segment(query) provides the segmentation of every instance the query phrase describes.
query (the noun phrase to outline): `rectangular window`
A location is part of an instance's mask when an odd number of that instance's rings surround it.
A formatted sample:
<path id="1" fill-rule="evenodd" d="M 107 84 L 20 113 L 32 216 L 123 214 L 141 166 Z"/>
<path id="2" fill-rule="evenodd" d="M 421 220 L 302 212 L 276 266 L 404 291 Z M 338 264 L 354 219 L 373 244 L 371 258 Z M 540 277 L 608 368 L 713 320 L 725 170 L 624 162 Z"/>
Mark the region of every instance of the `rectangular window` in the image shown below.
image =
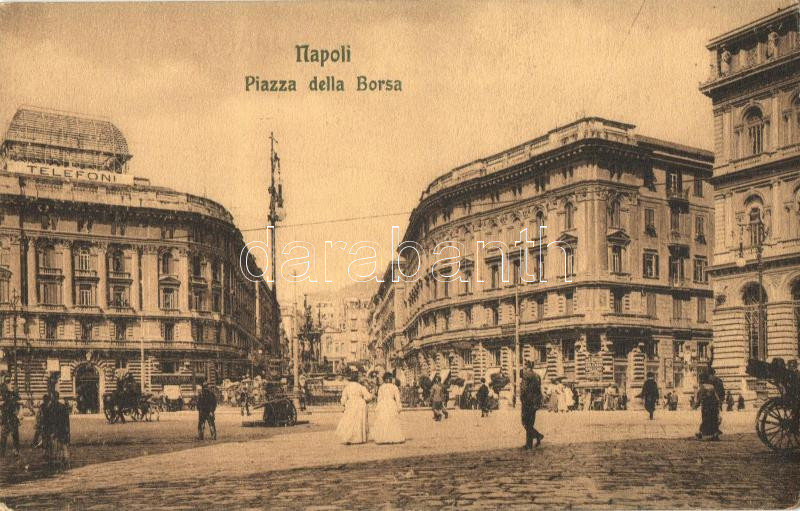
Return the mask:
<path id="1" fill-rule="evenodd" d="M 468 349 L 461 349 L 463 350 L 459 350 L 459 353 L 464 365 L 467 366 L 472 365 L 472 351 Z"/>
<path id="2" fill-rule="evenodd" d="M 697 297 L 697 317 L 699 323 L 707 323 L 706 310 L 706 302 L 705 297 Z"/>
<path id="3" fill-rule="evenodd" d="M 464 317 L 465 327 L 469 327 L 472 323 L 472 311 L 471 307 L 466 307 L 464 310 Z"/>
<path id="4" fill-rule="evenodd" d="M 694 282 L 708 283 L 708 279 L 706 270 L 707 268 L 707 261 L 705 257 L 695 257 L 694 262 Z"/>
<path id="5" fill-rule="evenodd" d="M 623 273 L 623 267 L 622 246 L 618 245 L 614 245 L 612 248 L 612 260 L 611 269 L 612 273 Z"/>
<path id="6" fill-rule="evenodd" d="M 45 339 L 58 339 L 58 320 L 47 319 L 45 322 L 45 330 L 44 328 L 45 335 Z"/>
<path id="7" fill-rule="evenodd" d="M 161 361 L 159 364 L 162 373 L 173 374 L 178 372 L 178 363 L 175 361 Z"/>
<path id="8" fill-rule="evenodd" d="M 128 325 L 123 321 L 114 322 L 114 334 L 115 340 L 120 341 L 124 341 L 127 337 L 127 333 Z"/>
<path id="9" fill-rule="evenodd" d="M 613 312 L 616 314 L 622 314 L 624 310 L 624 293 L 620 291 L 612 291 L 612 300 Z"/>
<path id="10" fill-rule="evenodd" d="M 93 323 L 86 321 L 80 323 L 80 329 L 81 339 L 86 340 L 92 340 Z"/>
<path id="11" fill-rule="evenodd" d="M 565 314 L 569 316 L 574 314 L 574 295 L 572 291 L 564 293 L 565 305 Z"/>
<path id="12" fill-rule="evenodd" d="M 683 299 L 677 296 L 673 296 L 673 316 L 672 314 L 673 319 L 681 319 L 684 317 L 683 304 Z"/>
<path id="13" fill-rule="evenodd" d="M 171 322 L 164 322 L 162 325 L 163 333 L 163 337 L 165 341 L 170 341 L 174 340 L 174 331 L 175 325 Z"/>
<path id="14" fill-rule="evenodd" d="M 177 309 L 177 294 L 175 289 L 169 288 L 163 288 L 162 291 L 162 304 L 161 302 L 162 309 L 170 310 Z"/>
<path id="15" fill-rule="evenodd" d="M 695 175 L 693 183 L 693 195 L 697 197 L 703 197 L 703 180 L 701 176 Z"/>
<path id="16" fill-rule="evenodd" d="M 659 274 L 659 263 L 658 253 L 650 251 L 645 251 L 643 255 L 643 276 L 647 278 L 658 278 Z"/>
<path id="17" fill-rule="evenodd" d="M 657 295 L 653 292 L 648 292 L 646 295 L 646 299 L 647 315 L 651 318 L 657 318 Z"/>
<path id="18" fill-rule="evenodd" d="M 536 299 L 536 303 L 537 319 L 541 320 L 544 319 L 545 315 L 545 301 L 544 297 L 540 297 Z"/>
<path id="19" fill-rule="evenodd" d="M 472 272 L 469 270 L 464 271 L 462 286 L 462 291 L 464 294 L 468 294 L 472 292 L 472 281 L 471 283 L 472 276 Z"/>
<path id="20" fill-rule="evenodd" d="M 80 285 L 78 291 L 78 306 L 94 306 L 93 294 L 93 290 L 91 285 Z"/>
<path id="21" fill-rule="evenodd" d="M 654 209 L 650 208 L 645 208 L 645 233 L 651 236 L 656 236 L 655 218 L 654 213 L 655 213 Z"/>
<path id="22" fill-rule="evenodd" d="M 495 289 L 499 288 L 500 282 L 500 271 L 498 265 L 495 264 L 490 266 L 491 278 L 491 289 Z"/>
<path id="23" fill-rule="evenodd" d="M 671 208 L 670 213 L 670 229 L 674 232 L 680 232 L 681 225 L 680 218 L 681 216 L 679 208 Z"/>
<path id="24" fill-rule="evenodd" d="M 695 236 L 697 241 L 700 242 L 705 243 L 705 217 L 698 215 L 695 219 Z"/>

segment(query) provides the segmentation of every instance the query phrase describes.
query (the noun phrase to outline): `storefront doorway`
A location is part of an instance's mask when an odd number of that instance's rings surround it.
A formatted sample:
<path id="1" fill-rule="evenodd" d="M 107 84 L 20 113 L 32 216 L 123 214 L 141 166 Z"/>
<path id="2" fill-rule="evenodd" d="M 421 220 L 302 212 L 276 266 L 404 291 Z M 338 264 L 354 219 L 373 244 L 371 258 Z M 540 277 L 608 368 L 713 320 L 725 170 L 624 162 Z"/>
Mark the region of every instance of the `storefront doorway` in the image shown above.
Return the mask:
<path id="1" fill-rule="evenodd" d="M 95 366 L 88 364 L 84 364 L 77 367 L 75 373 L 75 385 L 76 407 L 79 413 L 99 413 L 100 409 L 99 395 L 100 387 L 100 376 Z"/>

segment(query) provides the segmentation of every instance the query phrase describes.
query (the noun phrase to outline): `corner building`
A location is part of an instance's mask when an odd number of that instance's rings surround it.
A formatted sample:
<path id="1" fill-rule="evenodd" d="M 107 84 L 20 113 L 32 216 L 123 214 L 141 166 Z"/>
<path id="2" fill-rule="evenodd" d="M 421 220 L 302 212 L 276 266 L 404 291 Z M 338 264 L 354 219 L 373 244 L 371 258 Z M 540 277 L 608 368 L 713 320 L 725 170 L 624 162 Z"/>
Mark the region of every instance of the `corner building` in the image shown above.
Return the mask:
<path id="1" fill-rule="evenodd" d="M 407 274 L 420 265 L 420 278 L 403 286 L 405 312 L 394 317 L 404 319 L 396 338 L 404 345 L 392 355 L 406 374 L 421 375 L 446 368 L 474 383 L 495 372 L 512 375 L 518 300 L 521 359 L 532 361 L 549 379 L 562 377 L 582 388 L 600 391 L 613 383 L 631 392 L 642 385 L 647 371 L 655 372 L 662 388 L 684 389 L 699 365 L 705 364 L 712 335 L 711 320 L 712 295 L 706 273 L 713 238 L 710 179 L 712 153 L 636 134 L 634 125 L 598 118 L 584 118 L 513 148 L 450 171 L 430 184 L 411 216 L 404 240 L 421 244 L 421 262 L 410 249 L 402 252 Z M 452 270 L 435 263 L 434 246 L 447 240 L 464 243 L 458 272 L 467 282 L 440 282 L 431 277 L 434 270 L 448 275 Z M 528 271 L 547 281 L 516 284 L 524 257 L 514 243 L 523 227 L 536 234 L 545 225 L 543 244 L 559 241 L 561 246 L 540 247 L 538 235 L 528 258 Z M 488 249 L 476 254 L 476 240 L 486 241 Z M 491 241 L 503 241 L 508 249 L 489 246 Z"/>
<path id="2" fill-rule="evenodd" d="M 22 107 L 13 116 L 0 149 L 0 314 L 2 330 L 0 369 L 14 373 L 14 351 L 21 393 L 41 399 L 49 373 L 60 372 L 59 391 L 66 398 L 80 397 L 90 411 L 102 409 L 102 395 L 112 391 L 117 370 L 129 370 L 149 392 L 163 390 L 166 385 L 180 386 L 184 394 L 192 391 L 192 383 L 207 380 L 215 382 L 244 375 L 279 347 L 275 291 L 246 279 L 238 267 L 243 240 L 228 211 L 211 200 L 152 185 L 128 173 L 130 156 L 123 134 L 108 121 Z"/>
<path id="3" fill-rule="evenodd" d="M 748 358 L 794 360 L 800 352 L 800 38 L 797 6 L 791 6 L 737 28 L 710 41 L 707 46 L 710 58 L 710 77 L 699 89 L 713 101 L 715 160 L 713 176 L 715 215 L 714 264 L 710 270 L 715 294 L 714 329 L 714 365 L 728 388 L 751 398 L 765 390 L 762 383 L 745 375 Z M 759 245 L 761 249 L 761 285 L 759 286 Z M 763 309 L 758 305 L 763 296 Z"/>

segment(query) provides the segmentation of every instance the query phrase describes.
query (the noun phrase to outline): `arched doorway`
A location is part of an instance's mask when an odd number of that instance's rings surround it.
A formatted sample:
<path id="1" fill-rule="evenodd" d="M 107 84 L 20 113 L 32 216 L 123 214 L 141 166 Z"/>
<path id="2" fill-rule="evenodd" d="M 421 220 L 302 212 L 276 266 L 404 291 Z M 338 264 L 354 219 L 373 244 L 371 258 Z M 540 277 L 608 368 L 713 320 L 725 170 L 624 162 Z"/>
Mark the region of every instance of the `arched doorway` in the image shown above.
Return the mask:
<path id="1" fill-rule="evenodd" d="M 96 367 L 91 364 L 82 364 L 76 368 L 74 377 L 75 385 L 76 407 L 79 413 L 100 413 L 100 375 Z"/>

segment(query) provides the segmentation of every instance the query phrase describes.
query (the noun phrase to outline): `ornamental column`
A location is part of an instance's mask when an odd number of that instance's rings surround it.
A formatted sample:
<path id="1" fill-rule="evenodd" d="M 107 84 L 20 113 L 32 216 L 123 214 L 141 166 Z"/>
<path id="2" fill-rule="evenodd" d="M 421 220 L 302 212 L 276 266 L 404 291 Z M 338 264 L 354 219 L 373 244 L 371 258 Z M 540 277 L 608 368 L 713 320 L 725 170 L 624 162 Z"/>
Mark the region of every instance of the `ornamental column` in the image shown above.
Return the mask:
<path id="1" fill-rule="evenodd" d="M 35 239 L 29 237 L 27 244 L 27 275 L 28 307 L 35 307 L 38 303 L 37 276 L 38 271 L 37 254 Z"/>

